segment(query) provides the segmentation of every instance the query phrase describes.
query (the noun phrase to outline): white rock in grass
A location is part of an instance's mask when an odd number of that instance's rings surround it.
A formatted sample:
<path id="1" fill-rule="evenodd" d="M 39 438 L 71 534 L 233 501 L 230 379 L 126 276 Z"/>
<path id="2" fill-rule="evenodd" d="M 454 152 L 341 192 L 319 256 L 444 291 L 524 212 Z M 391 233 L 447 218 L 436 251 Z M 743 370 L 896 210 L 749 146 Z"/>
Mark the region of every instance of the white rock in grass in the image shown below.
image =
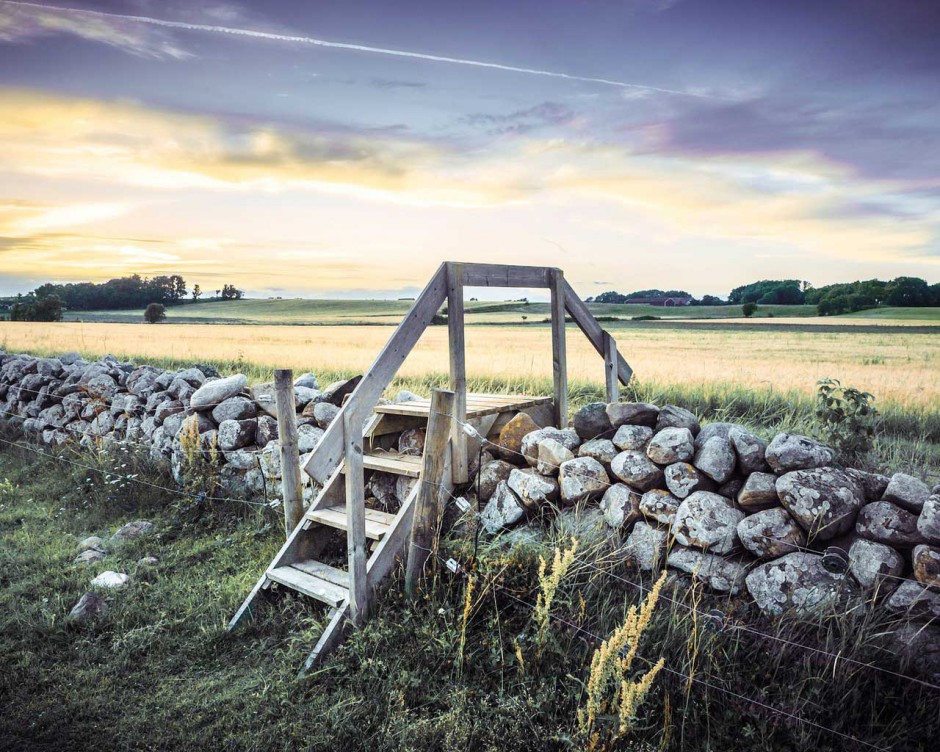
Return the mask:
<path id="1" fill-rule="evenodd" d="M 91 586 L 96 588 L 113 589 L 123 589 L 130 583 L 130 577 L 126 574 L 108 570 L 96 576 L 91 582 Z"/>
<path id="2" fill-rule="evenodd" d="M 480 521 L 486 531 L 491 534 L 496 534 L 519 521 L 524 515 L 524 509 L 522 504 L 510 489 L 505 481 L 499 481 L 494 493 L 481 514 Z"/>

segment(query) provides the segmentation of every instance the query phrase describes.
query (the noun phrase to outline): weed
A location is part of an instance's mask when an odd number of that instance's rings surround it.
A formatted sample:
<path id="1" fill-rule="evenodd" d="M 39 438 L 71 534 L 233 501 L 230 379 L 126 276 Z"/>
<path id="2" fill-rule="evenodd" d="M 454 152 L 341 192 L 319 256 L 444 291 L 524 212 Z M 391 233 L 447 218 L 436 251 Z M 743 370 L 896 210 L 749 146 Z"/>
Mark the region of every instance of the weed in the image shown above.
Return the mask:
<path id="1" fill-rule="evenodd" d="M 875 437 L 875 429 L 880 415 L 874 405 L 875 397 L 871 394 L 852 387 L 843 386 L 838 379 L 824 379 L 818 382 L 815 413 L 822 438 L 836 448 L 842 457 L 849 462 L 855 462 L 871 452 Z"/>

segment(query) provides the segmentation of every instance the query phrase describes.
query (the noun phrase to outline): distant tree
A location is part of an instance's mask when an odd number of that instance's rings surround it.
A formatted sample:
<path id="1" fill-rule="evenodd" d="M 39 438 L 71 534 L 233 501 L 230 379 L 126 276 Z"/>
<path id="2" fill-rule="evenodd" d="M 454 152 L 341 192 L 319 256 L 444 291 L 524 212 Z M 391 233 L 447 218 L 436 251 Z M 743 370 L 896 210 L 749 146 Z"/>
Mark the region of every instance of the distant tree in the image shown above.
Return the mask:
<path id="1" fill-rule="evenodd" d="M 705 295 L 699 300 L 694 300 L 692 305 L 711 306 L 725 305 L 725 301 L 714 295 Z"/>
<path id="2" fill-rule="evenodd" d="M 925 306 L 930 304 L 930 289 L 924 279 L 911 277 L 900 277 L 888 283 L 886 301 L 889 306 L 909 307 L 918 306 Z"/>
<path id="3" fill-rule="evenodd" d="M 57 295 L 49 295 L 34 302 L 31 307 L 30 320 L 42 322 L 57 322 L 62 320 L 62 313 L 65 306 L 62 300 Z"/>
<path id="4" fill-rule="evenodd" d="M 748 318 L 752 316 L 758 309 L 758 305 L 754 302 L 747 302 L 742 305 L 742 312 L 744 316 Z"/>
<path id="5" fill-rule="evenodd" d="M 732 304 L 741 304 L 749 302 L 755 302 L 763 304 L 781 304 L 785 305 L 800 304 L 804 302 L 805 294 L 802 289 L 803 283 L 798 280 L 763 280 L 735 288 L 729 294 L 728 302 Z"/>
<path id="6" fill-rule="evenodd" d="M 221 292 L 221 298 L 224 300 L 240 300 L 244 294 L 243 291 L 230 284 L 223 285 Z"/>
<path id="7" fill-rule="evenodd" d="M 145 321 L 151 324 L 155 324 L 165 320 L 166 318 L 166 310 L 164 305 L 160 303 L 152 302 L 147 307 L 144 314 Z"/>
<path id="8" fill-rule="evenodd" d="M 201 288 L 199 284 L 195 284 L 192 290 L 192 297 L 194 301 L 198 301 L 202 294 Z"/>

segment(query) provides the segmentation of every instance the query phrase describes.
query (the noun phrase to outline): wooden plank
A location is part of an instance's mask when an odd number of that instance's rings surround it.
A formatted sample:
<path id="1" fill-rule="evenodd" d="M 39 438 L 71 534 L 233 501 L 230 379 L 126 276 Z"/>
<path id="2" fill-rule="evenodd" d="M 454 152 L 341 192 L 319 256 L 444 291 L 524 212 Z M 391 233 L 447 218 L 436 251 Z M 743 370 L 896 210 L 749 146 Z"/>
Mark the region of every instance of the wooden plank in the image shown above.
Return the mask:
<path id="1" fill-rule="evenodd" d="M 605 373 L 606 395 L 608 403 L 619 402 L 618 364 L 616 340 L 605 330 L 603 335 L 604 337 L 604 351 Z"/>
<path id="2" fill-rule="evenodd" d="M 371 470 L 390 473 L 415 478 L 420 477 L 421 467 L 421 458 L 417 456 L 388 453 L 380 453 L 376 451 L 365 456 L 363 462 L 365 468 Z"/>
<path id="3" fill-rule="evenodd" d="M 296 411 L 292 371 L 288 369 L 277 369 L 274 373 L 276 406 L 280 457 L 282 470 L 282 493 L 284 509 L 285 536 L 289 537 L 290 533 L 300 522 L 303 517 L 302 482 L 299 455 Z"/>
<path id="4" fill-rule="evenodd" d="M 285 566 L 268 570 L 267 575 L 269 579 L 310 597 L 314 598 L 335 607 L 340 605 L 348 598 L 348 590 L 332 583 L 301 571 L 291 566 Z"/>
<path id="5" fill-rule="evenodd" d="M 365 491 L 364 483 L 362 421 L 357 412 L 353 410 L 344 412 L 343 421 L 346 460 L 345 473 L 346 495 L 346 510 L 348 565 L 351 582 L 349 591 L 350 617 L 356 627 L 361 627 L 368 615 L 368 591 L 366 569 L 367 556 L 366 546 Z M 329 510 L 324 509 L 315 514 L 324 513 Z"/>
<path id="6" fill-rule="evenodd" d="M 350 607 L 348 601 L 342 604 L 331 613 L 329 621 L 316 645 L 308 656 L 298 674 L 298 678 L 302 678 L 319 663 L 342 642 L 349 630 L 350 624 Z"/>
<path id="7" fill-rule="evenodd" d="M 451 422 L 451 444 L 453 483 L 458 484 L 467 482 L 469 475 L 466 435 L 462 429 L 462 424 L 466 419 L 468 395 L 466 381 L 465 333 L 464 305 L 463 264 L 450 262 L 448 266 L 448 316 L 450 389 L 454 394 L 453 413 L 455 420 Z"/>
<path id="8" fill-rule="evenodd" d="M 474 263 L 462 265 L 463 283 L 465 287 L 508 287 L 531 288 L 545 288 L 550 286 L 549 274 L 551 270 L 546 267 Z"/>
<path id="9" fill-rule="evenodd" d="M 411 491 L 401 507 L 387 533 L 378 544 L 371 556 L 367 565 L 369 586 L 374 589 L 389 572 L 402 553 L 411 533 L 418 490 L 421 484 L 417 484 Z"/>
<path id="10" fill-rule="evenodd" d="M 564 284 L 565 296 L 565 309 L 571 314 L 574 321 L 592 344 L 597 352 L 603 357 L 605 352 L 604 348 L 603 329 L 580 298 L 566 280 Z M 632 369 L 619 352 L 617 351 L 618 379 L 621 384 L 628 385 L 633 373 Z"/>
<path id="11" fill-rule="evenodd" d="M 406 592 L 413 597 L 418 584 L 424 577 L 426 563 L 432 550 L 436 551 L 441 517 L 446 489 L 445 483 L 449 484 L 450 476 L 445 477 L 447 447 L 450 435 L 454 401 L 454 393 L 442 390 L 435 390 L 432 397 L 432 407 L 425 444 L 421 477 L 419 482 L 414 521 L 412 526 L 405 582 Z"/>
<path id="12" fill-rule="evenodd" d="M 377 413 L 376 417 L 379 419 L 372 429 L 365 434 L 373 439 L 391 434 L 399 434 L 406 430 L 414 428 L 422 428 L 426 426 L 426 416 L 402 416 L 390 414 Z"/>
<path id="13" fill-rule="evenodd" d="M 338 507 L 328 507 L 319 509 L 306 515 L 306 519 L 319 524 L 335 528 L 339 530 L 348 531 L 349 521 L 347 513 L 347 507 L 342 506 Z M 379 540 L 386 534 L 395 516 L 376 510 L 365 509 L 364 514 L 365 537 L 372 540 Z"/>
<path id="14" fill-rule="evenodd" d="M 563 274 L 560 270 L 553 269 L 550 276 L 551 286 L 551 314 L 553 369 L 554 399 L 554 418 L 556 427 L 563 428 L 567 425 L 567 376 L 566 343 L 565 304 L 566 293 Z"/>
<path id="15" fill-rule="evenodd" d="M 511 402 L 474 405 L 472 402 L 468 402 L 466 414 L 467 418 L 474 417 L 480 417 L 485 415 L 513 410 L 519 411 L 535 405 L 551 402 L 553 397 L 539 397 L 535 398 L 517 398 Z M 428 417 L 431 411 L 430 404 L 412 402 L 395 405 L 380 405 L 375 407 L 375 411 L 382 414 L 418 417 Z"/>
<path id="16" fill-rule="evenodd" d="M 417 299 L 407 315 L 364 376 L 342 411 L 356 413 L 361 425 L 366 413 L 371 410 L 445 300 L 447 292 L 446 267 L 442 265 Z M 329 426 L 303 469 L 319 482 L 323 483 L 342 460 L 344 447 L 343 421 L 337 417 Z"/>
<path id="17" fill-rule="evenodd" d="M 304 560 L 295 562 L 290 566 L 301 571 L 342 588 L 348 590 L 350 582 L 349 573 L 331 566 L 323 562 L 312 560 Z"/>
<path id="18" fill-rule="evenodd" d="M 232 618 L 226 627 L 226 631 L 230 632 L 237 628 L 244 620 L 250 620 L 254 618 L 254 609 L 258 598 L 263 596 L 263 590 L 268 581 L 266 574 L 261 576 Z"/>

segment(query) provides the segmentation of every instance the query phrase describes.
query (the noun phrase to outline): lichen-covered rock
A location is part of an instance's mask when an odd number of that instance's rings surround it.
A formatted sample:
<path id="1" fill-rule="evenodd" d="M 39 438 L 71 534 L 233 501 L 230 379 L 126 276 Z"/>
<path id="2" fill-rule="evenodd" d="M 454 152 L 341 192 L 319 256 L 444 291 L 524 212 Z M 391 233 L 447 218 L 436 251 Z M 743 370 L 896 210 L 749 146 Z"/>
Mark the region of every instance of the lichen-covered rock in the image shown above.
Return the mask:
<path id="1" fill-rule="evenodd" d="M 777 477 L 771 473 L 756 472 L 748 476 L 737 496 L 738 505 L 747 512 L 757 511 L 777 506 L 779 502 L 776 486 Z"/>
<path id="2" fill-rule="evenodd" d="M 510 473 L 507 483 L 509 488 L 528 510 L 534 510 L 543 505 L 557 500 L 559 495 L 559 484 L 552 478 L 541 474 L 530 468 L 522 470 L 515 468 Z"/>
<path id="3" fill-rule="evenodd" d="M 822 556 L 806 552 L 794 552 L 756 567 L 745 578 L 747 590 L 763 612 L 774 617 L 787 613 L 800 618 L 810 617 L 835 606 L 838 602 L 843 582 L 842 576 L 828 572 L 822 565 Z"/>
<path id="4" fill-rule="evenodd" d="M 846 471 L 859 485 L 862 489 L 866 502 L 881 500 L 885 492 L 890 481 L 890 478 L 881 474 L 859 470 L 852 468 L 847 468 Z"/>
<path id="5" fill-rule="evenodd" d="M 828 466 L 833 462 L 834 455 L 831 449 L 812 439 L 801 435 L 786 433 L 780 433 L 775 436 L 766 449 L 765 457 L 767 462 L 776 473 L 781 474 L 796 470 L 804 470 Z"/>
<path id="6" fill-rule="evenodd" d="M 710 478 L 720 484 L 726 482 L 734 473 L 736 457 L 730 441 L 719 436 L 713 436 L 705 441 L 696 451 L 692 464 Z"/>
<path id="7" fill-rule="evenodd" d="M 550 427 L 546 427 L 530 432 L 524 436 L 521 443 L 521 449 L 527 463 L 532 467 L 536 467 L 538 463 L 538 445 L 542 440 L 550 438 L 557 441 L 573 452 L 577 450 L 582 442 L 573 428 L 561 429 Z"/>
<path id="8" fill-rule="evenodd" d="M 708 440 L 716 436 L 730 441 L 730 434 L 731 430 L 737 427 L 737 424 L 722 422 L 713 422 L 703 425 L 700 431 L 695 438 L 695 450 L 699 449 Z"/>
<path id="9" fill-rule="evenodd" d="M 917 527 L 918 531 L 926 541 L 935 544 L 940 544 L 940 494 L 932 494 L 926 501 L 918 518 Z"/>
<path id="10" fill-rule="evenodd" d="M 893 503 L 911 512 L 919 513 L 931 494 L 929 487 L 920 480 L 910 475 L 902 473 L 895 473 L 891 478 L 883 496 L 883 500 Z"/>
<path id="11" fill-rule="evenodd" d="M 670 493 L 660 489 L 653 489 L 643 494 L 639 503 L 639 510 L 643 517 L 665 526 L 671 526 L 675 520 L 676 514 L 681 501 Z"/>
<path id="12" fill-rule="evenodd" d="M 494 460 L 483 465 L 480 471 L 479 482 L 479 495 L 481 500 L 485 502 L 489 500 L 495 491 L 498 484 L 503 481 L 507 481 L 514 467 L 513 465 L 503 460 Z"/>
<path id="13" fill-rule="evenodd" d="M 220 449 L 227 452 L 243 448 L 253 443 L 257 427 L 256 422 L 251 420 L 226 420 L 221 423 L 218 430 L 218 441 Z"/>
<path id="14" fill-rule="evenodd" d="M 751 473 L 760 472 L 769 469 L 765 457 L 767 442 L 755 434 L 740 426 L 736 426 L 729 431 L 729 437 L 737 458 L 737 465 L 741 473 L 746 475 Z"/>
<path id="15" fill-rule="evenodd" d="M 653 429 L 646 426 L 623 425 L 618 428 L 612 439 L 612 443 L 621 451 L 644 451 L 654 434 Z"/>
<path id="16" fill-rule="evenodd" d="M 721 554 L 732 552 L 737 541 L 737 525 L 744 516 L 743 512 L 735 508 L 729 500 L 715 493 L 698 491 L 683 500 L 677 509 L 672 531 L 677 542 L 685 546 L 698 548 Z"/>
<path id="17" fill-rule="evenodd" d="M 625 528 L 630 529 L 641 516 L 639 508 L 640 496 L 626 485 L 622 483 L 616 483 L 608 488 L 601 499 L 600 508 L 604 515 L 605 522 L 611 527 L 617 529 Z"/>
<path id="18" fill-rule="evenodd" d="M 298 450 L 302 455 L 313 451 L 319 443 L 325 432 L 317 426 L 309 425 L 298 425 L 297 430 Z M 251 437 L 255 434 L 256 427 L 252 425 L 249 429 Z"/>
<path id="19" fill-rule="evenodd" d="M 742 590 L 747 569 L 745 565 L 737 561 L 726 559 L 720 556 L 681 546 L 674 546 L 669 553 L 667 559 L 668 566 L 690 574 L 712 591 L 734 595 Z"/>
<path id="20" fill-rule="evenodd" d="M 76 549 L 76 553 L 81 553 L 88 550 L 97 550 L 104 551 L 106 548 L 106 541 L 98 536 L 89 536 L 80 541 Z"/>
<path id="21" fill-rule="evenodd" d="M 97 575 L 90 583 L 93 588 L 114 589 L 114 590 L 126 588 L 130 581 L 129 575 L 108 570 Z"/>
<path id="22" fill-rule="evenodd" d="M 480 516 L 480 521 L 485 530 L 491 534 L 495 534 L 519 521 L 524 515 L 524 507 L 509 488 L 505 481 L 500 481 L 493 494 Z"/>
<path id="23" fill-rule="evenodd" d="M 573 426 L 579 437 L 584 441 L 600 438 L 609 438 L 613 433 L 614 429 L 608 416 L 605 403 L 595 402 L 584 406 L 577 411 L 573 418 Z"/>
<path id="24" fill-rule="evenodd" d="M 700 422 L 692 412 L 684 408 L 675 405 L 667 404 L 661 408 L 656 422 L 655 429 L 657 432 L 668 427 L 687 428 L 695 436 L 700 432 L 701 428 Z"/>
<path id="25" fill-rule="evenodd" d="M 318 427 L 325 430 L 333 421 L 339 413 L 340 408 L 328 402 L 315 402 L 312 411 L 312 416 Z"/>
<path id="26" fill-rule="evenodd" d="M 912 555 L 914 578 L 924 585 L 940 589 L 940 547 L 923 544 L 915 546 Z"/>
<path id="27" fill-rule="evenodd" d="M 737 529 L 738 536 L 745 548 L 756 557 L 764 559 L 777 558 L 798 550 L 806 545 L 806 533 L 782 506 L 756 512 L 756 513 L 743 518 L 738 524 Z"/>
<path id="28" fill-rule="evenodd" d="M 211 412 L 212 418 L 217 425 L 226 420 L 243 420 L 255 418 L 257 415 L 257 407 L 253 400 L 243 396 L 236 396 L 227 399 L 214 407 Z"/>
<path id="29" fill-rule="evenodd" d="M 411 456 L 422 456 L 424 452 L 426 433 L 426 428 L 411 428 L 402 432 L 398 441 L 398 449 L 399 453 Z M 322 403 L 334 409 L 338 409 L 329 403 Z"/>
<path id="30" fill-rule="evenodd" d="M 903 613 L 912 618 L 940 619 L 940 591 L 929 588 L 913 580 L 903 581 L 885 603 L 886 608 L 897 613 Z"/>
<path id="31" fill-rule="evenodd" d="M 623 546 L 624 554 L 635 560 L 641 571 L 652 571 L 660 568 L 665 562 L 665 553 L 669 534 L 668 531 L 650 525 L 643 520 L 639 520 L 634 525 Z"/>
<path id="32" fill-rule="evenodd" d="M 620 451 L 613 443 L 610 439 L 595 439 L 584 443 L 578 448 L 578 456 L 585 457 L 592 457 L 603 465 L 607 470 L 613 459 Z"/>
<path id="33" fill-rule="evenodd" d="M 643 492 L 662 485 L 664 481 L 663 471 L 648 458 L 643 452 L 635 451 L 623 451 L 616 456 L 611 463 L 611 472 L 622 481 L 633 488 Z"/>
<path id="34" fill-rule="evenodd" d="M 848 553 L 850 571 L 861 587 L 867 590 L 878 588 L 883 592 L 888 592 L 896 587 L 896 578 L 902 575 L 904 567 L 904 560 L 898 552 L 887 545 L 862 538 L 857 538 L 850 547 Z"/>
<path id="35" fill-rule="evenodd" d="M 590 457 L 580 457 L 567 461 L 561 465 L 559 476 L 559 483 L 561 491 L 561 500 L 567 504 L 572 504 L 582 500 L 598 497 L 606 491 L 610 484 L 610 480 L 603 466 L 596 460 Z"/>
<path id="36" fill-rule="evenodd" d="M 125 524 L 112 535 L 107 543 L 110 548 L 118 546 L 129 540 L 135 539 L 150 533 L 154 530 L 154 524 L 145 520 L 137 520 Z"/>
<path id="37" fill-rule="evenodd" d="M 198 388 L 190 397 L 190 407 L 197 410 L 211 410 L 215 405 L 239 394 L 247 388 L 247 378 L 240 373 L 230 377 L 208 381 Z"/>
<path id="38" fill-rule="evenodd" d="M 910 548 L 925 541 L 917 529 L 917 517 L 907 510 L 886 501 L 879 501 L 865 505 L 858 514 L 856 530 L 861 537 L 900 548 Z"/>
<path id="39" fill-rule="evenodd" d="M 640 425 L 652 428 L 656 425 L 660 411 L 658 407 L 649 403 L 636 402 L 628 403 L 615 402 L 605 406 L 605 411 L 611 425 L 615 428 L 625 425 Z"/>
<path id="40" fill-rule="evenodd" d="M 684 499 L 692 493 L 699 490 L 714 491 L 717 486 L 714 482 L 691 464 L 687 463 L 676 463 L 664 468 L 665 484 L 670 492 L 679 499 Z"/>
<path id="41" fill-rule="evenodd" d="M 536 466 L 538 473 L 549 476 L 557 475 L 562 464 L 567 461 L 574 458 L 574 453 L 560 442 L 555 439 L 547 438 L 539 442 L 538 447 L 538 462 Z"/>
<path id="42" fill-rule="evenodd" d="M 522 460 L 522 438 L 540 428 L 528 414 L 521 412 L 515 415 L 499 432 L 498 444 L 501 453 L 508 461 L 517 463 Z"/>
<path id="43" fill-rule="evenodd" d="M 71 610 L 67 618 L 73 622 L 84 622 L 96 617 L 105 615 L 108 611 L 108 606 L 105 600 L 100 596 L 93 592 L 86 592 L 80 599 Z"/>
<path id="44" fill-rule="evenodd" d="M 690 430 L 683 427 L 667 427 L 656 433 L 650 441 L 646 448 L 647 457 L 654 462 L 661 465 L 669 465 L 679 462 L 687 462 L 692 459 L 694 452 L 693 444 L 694 438 Z"/>
<path id="45" fill-rule="evenodd" d="M 863 504 L 863 492 L 852 478 L 842 470 L 830 466 L 810 469 L 791 471 L 779 477 L 776 483 L 776 490 L 782 504 L 798 523 L 807 531 L 809 540 L 829 540 L 852 529 L 859 510 Z"/>
<path id="46" fill-rule="evenodd" d="M 104 551 L 97 549 L 90 549 L 79 552 L 73 559 L 71 564 L 75 565 L 86 565 L 100 562 L 104 559 L 106 555 Z"/>

